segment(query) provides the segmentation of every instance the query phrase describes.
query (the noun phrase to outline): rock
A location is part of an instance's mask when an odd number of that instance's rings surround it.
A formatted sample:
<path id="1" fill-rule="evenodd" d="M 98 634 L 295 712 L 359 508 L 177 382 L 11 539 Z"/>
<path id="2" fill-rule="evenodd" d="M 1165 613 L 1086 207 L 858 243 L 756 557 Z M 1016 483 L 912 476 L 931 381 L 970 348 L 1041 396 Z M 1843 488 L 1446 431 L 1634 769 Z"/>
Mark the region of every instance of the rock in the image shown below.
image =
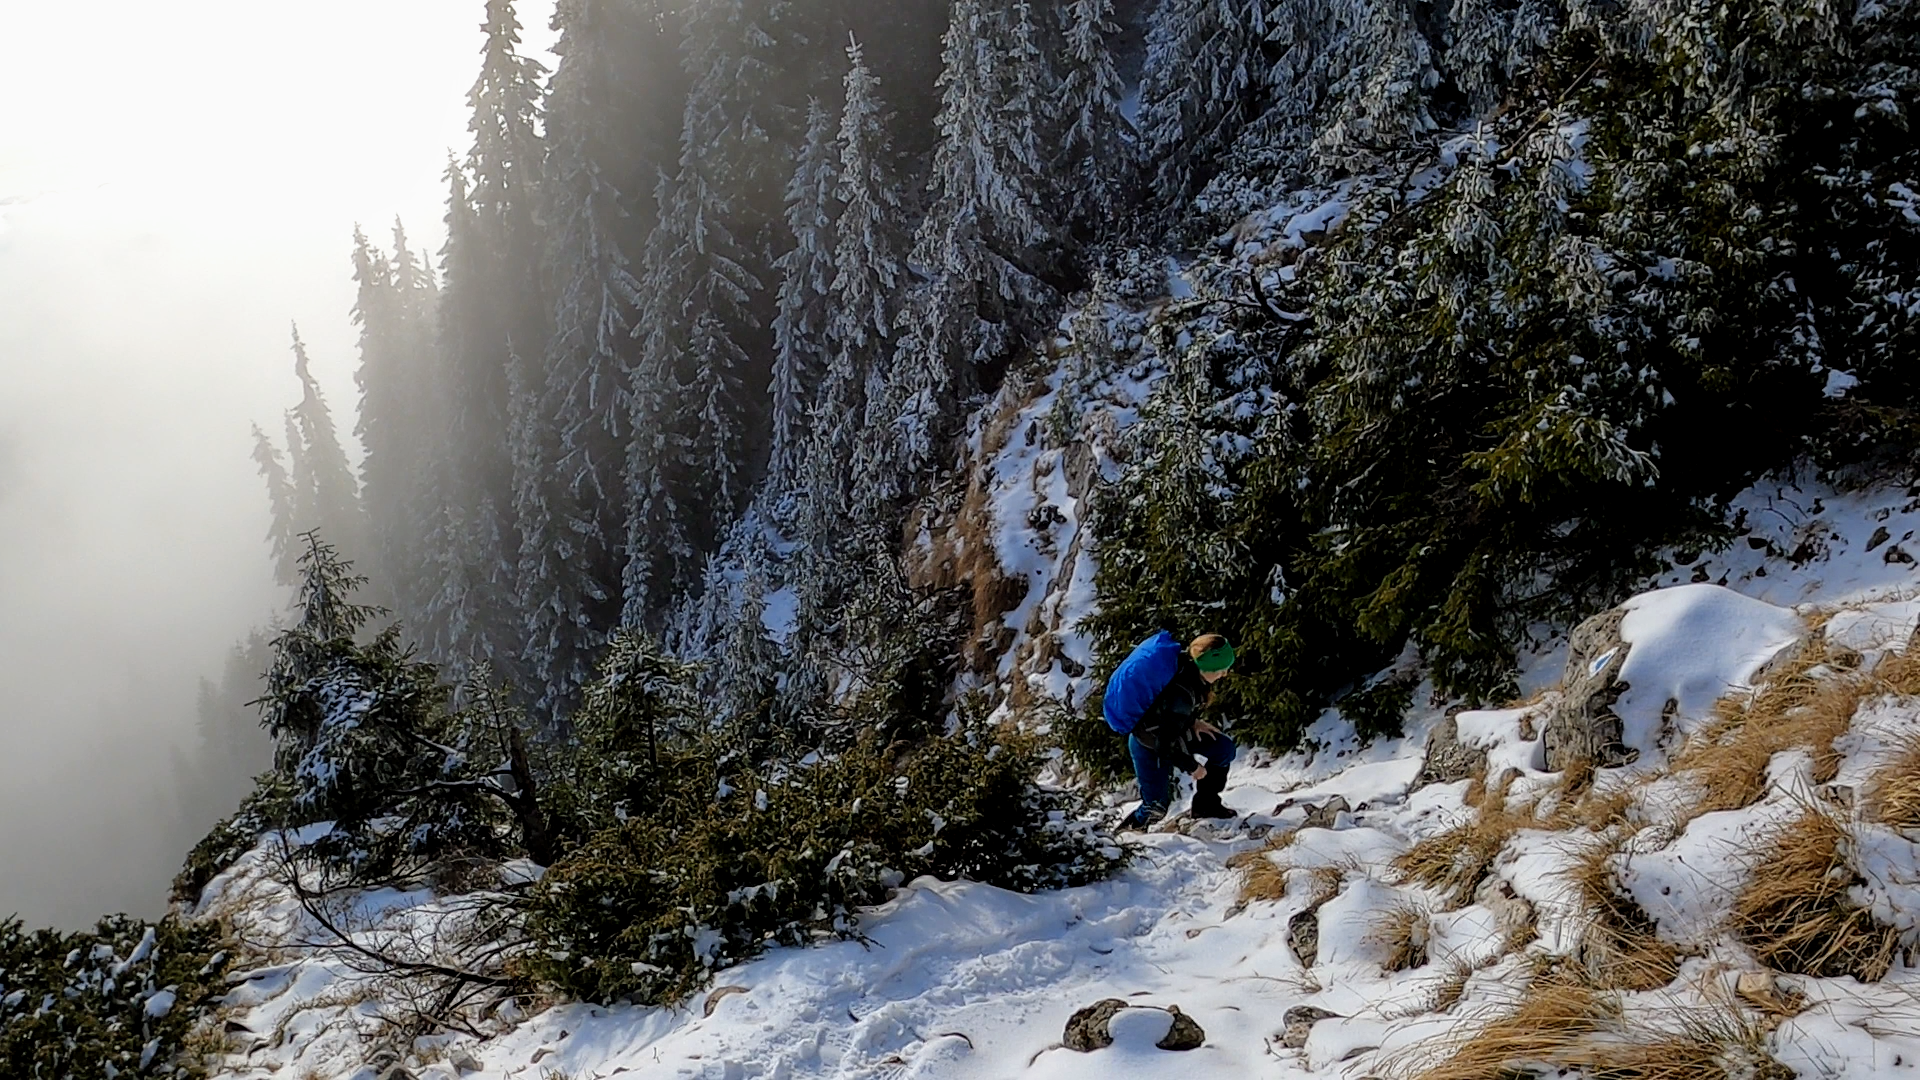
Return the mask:
<path id="1" fill-rule="evenodd" d="M 1423 767 L 1412 785 L 1415 789 L 1432 784 L 1447 784 L 1484 774 L 1488 760 L 1487 749 L 1470 746 L 1459 741 L 1456 716 L 1449 715 L 1430 735 L 1426 745 Z"/>
<path id="2" fill-rule="evenodd" d="M 403 1066 L 397 1064 L 390 1067 L 380 1074 L 380 1080 L 416 1080 L 414 1074 Z"/>
<path id="3" fill-rule="evenodd" d="M 1617 607 L 1583 621 L 1571 634 L 1561 698 L 1550 708 L 1542 732 L 1547 771 L 1564 771 L 1575 766 L 1611 767 L 1631 763 L 1638 755 L 1623 744 L 1622 722 L 1613 707 L 1628 686 L 1617 678 L 1630 648 L 1620 635 L 1626 609 Z"/>
<path id="4" fill-rule="evenodd" d="M 1329 829 L 1333 828 L 1340 813 L 1351 811 L 1350 805 L 1344 797 L 1336 795 L 1319 806 L 1309 809 L 1300 828 L 1316 828 Z"/>
<path id="5" fill-rule="evenodd" d="M 1204 1030 L 1192 1017 L 1180 1010 L 1177 1005 L 1169 1005 L 1167 1011 L 1172 1015 L 1173 1021 L 1167 1034 L 1155 1044 L 1159 1049 L 1170 1051 L 1186 1051 L 1196 1049 L 1202 1046 L 1206 1037 Z"/>
<path id="6" fill-rule="evenodd" d="M 702 1016 L 712 1017 L 720 1002 L 730 995 L 747 993 L 749 988 L 739 985 L 725 985 L 716 988 L 711 992 L 705 1002 Z"/>
<path id="7" fill-rule="evenodd" d="M 1108 1028 L 1111 1018 L 1129 1005 L 1124 1000 L 1108 998 L 1077 1011 L 1069 1018 L 1063 1035 L 1062 1044 L 1069 1049 L 1081 1052 L 1088 1052 L 1110 1046 L 1113 1040 Z"/>
<path id="8" fill-rule="evenodd" d="M 1309 909 L 1295 914 L 1289 921 L 1287 933 L 1287 943 L 1303 967 L 1311 969 L 1317 963 L 1318 943 L 1318 904 Z"/>
<path id="9" fill-rule="evenodd" d="M 1314 1006 L 1294 1006 L 1283 1013 L 1283 1027 L 1280 1037 L 1281 1046 L 1290 1049 L 1301 1049 L 1305 1047 L 1312 1027 L 1321 1020 L 1342 1018 L 1337 1014 Z"/>
<path id="10" fill-rule="evenodd" d="M 1108 1047 L 1115 1041 L 1110 1026 L 1117 1015 L 1131 1009 L 1149 1010 L 1166 1014 L 1170 1019 L 1169 1027 L 1154 1045 L 1162 1050 L 1181 1051 L 1196 1049 L 1205 1043 L 1205 1032 L 1196 1021 L 1173 1004 L 1163 1009 L 1145 1006 L 1133 1006 L 1121 999 L 1108 998 L 1077 1011 L 1068 1019 L 1061 1045 L 1069 1049 L 1084 1053 Z"/>
<path id="11" fill-rule="evenodd" d="M 448 1063 L 458 1072 L 462 1074 L 481 1071 L 482 1067 L 481 1063 L 466 1051 L 458 1051 L 450 1058 Z"/>

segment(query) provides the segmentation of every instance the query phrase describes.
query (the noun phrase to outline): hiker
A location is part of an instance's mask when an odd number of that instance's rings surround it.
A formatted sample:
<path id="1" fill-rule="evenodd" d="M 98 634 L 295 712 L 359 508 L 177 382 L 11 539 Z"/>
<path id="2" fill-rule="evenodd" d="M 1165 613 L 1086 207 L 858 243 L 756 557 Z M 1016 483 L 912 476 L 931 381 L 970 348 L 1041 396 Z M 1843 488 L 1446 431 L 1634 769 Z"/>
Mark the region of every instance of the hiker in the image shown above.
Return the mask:
<path id="1" fill-rule="evenodd" d="M 1232 645 L 1221 634 L 1203 634 L 1184 648 L 1164 629 L 1136 646 L 1108 680 L 1102 709 L 1110 728 L 1127 736 L 1142 805 L 1121 824 L 1124 828 L 1145 829 L 1165 816 L 1172 797 L 1172 769 L 1192 774 L 1197 785 L 1190 812 L 1192 816 L 1218 819 L 1236 816 L 1220 800 L 1236 750 L 1232 739 L 1197 714 L 1211 699 L 1211 685 L 1227 673 L 1236 659 Z"/>

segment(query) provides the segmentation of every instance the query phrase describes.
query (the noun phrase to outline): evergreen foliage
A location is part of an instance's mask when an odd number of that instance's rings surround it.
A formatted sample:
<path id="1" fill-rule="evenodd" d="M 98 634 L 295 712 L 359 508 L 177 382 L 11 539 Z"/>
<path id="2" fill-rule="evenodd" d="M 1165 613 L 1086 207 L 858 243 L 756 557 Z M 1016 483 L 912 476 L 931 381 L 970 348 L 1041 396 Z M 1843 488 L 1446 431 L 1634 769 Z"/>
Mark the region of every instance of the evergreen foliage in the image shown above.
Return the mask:
<path id="1" fill-rule="evenodd" d="M 1911 137 L 1881 109 L 1889 50 L 1914 41 L 1915 13 L 1905 9 L 1858 21 L 1816 7 L 1773 21 L 1726 9 L 1678 34 L 1661 7 L 1629 5 L 1618 19 L 1590 20 L 1556 40 L 1503 118 L 1442 148 L 1431 191 L 1385 181 L 1363 185 L 1326 255 L 1266 279 L 1271 293 L 1200 301 L 1185 311 L 1174 367 L 1136 433 L 1136 462 L 1101 506 L 1102 638 L 1113 655 L 1149 628 L 1237 627 L 1249 661 L 1224 687 L 1258 741 L 1285 745 L 1331 700 L 1412 644 L 1439 692 L 1485 702 L 1510 693 L 1514 651 L 1534 625 L 1563 623 L 1619 599 L 1664 547 L 1712 540 L 1721 502 L 1761 472 L 1846 439 L 1850 424 L 1877 408 L 1866 380 L 1835 405 L 1831 358 L 1889 356 L 1911 347 L 1900 318 L 1885 327 L 1859 313 L 1911 294 L 1910 222 L 1897 222 L 1878 196 L 1914 165 Z M 1369 688 L 1345 713 L 1369 734 L 1396 723 L 1405 687 Z"/>
<path id="2" fill-rule="evenodd" d="M 540 947 L 528 954 L 527 973 L 583 1000 L 667 1002 L 698 986 L 715 971 L 778 945 L 804 945 L 822 938 L 858 936 L 857 908 L 882 900 L 890 888 L 918 874 L 963 877 L 1024 891 L 1083 883 L 1109 874 L 1123 859 L 1122 849 L 1078 819 L 1079 804 L 1071 794 L 1035 785 L 1042 755 L 1029 737 L 974 724 L 901 753 L 871 737 L 845 754 L 770 774 L 697 745 L 664 755 L 643 810 L 594 837 L 552 869 L 536 893 L 528 924 Z"/>
<path id="3" fill-rule="evenodd" d="M 52 930 L 27 931 L 14 919 L 0 920 L 0 1073 L 19 1080 L 66 1080 L 73 1077 L 166 1076 L 184 1079 L 205 1075 L 186 1044 L 193 1027 L 205 1018 L 224 989 L 228 955 L 218 926 L 209 922 L 190 923 L 171 917 L 152 924 L 122 915 L 101 920 L 93 930 L 67 934 Z"/>

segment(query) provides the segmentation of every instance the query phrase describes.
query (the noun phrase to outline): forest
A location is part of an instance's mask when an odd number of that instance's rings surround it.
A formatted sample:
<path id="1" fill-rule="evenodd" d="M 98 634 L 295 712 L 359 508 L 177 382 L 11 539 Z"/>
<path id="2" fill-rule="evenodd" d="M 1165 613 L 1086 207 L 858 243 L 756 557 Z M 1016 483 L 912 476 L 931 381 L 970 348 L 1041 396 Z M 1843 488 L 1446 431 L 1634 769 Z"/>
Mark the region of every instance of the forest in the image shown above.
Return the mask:
<path id="1" fill-rule="evenodd" d="M 501 861 L 527 857 L 548 872 L 515 900 L 490 966 L 441 972 L 448 1009 L 505 987 L 604 1001 L 674 1001 L 719 967 L 773 946 L 855 934 L 860 909 L 921 872 L 1033 890 L 1103 878 L 1129 855 L 1085 810 L 1125 761 L 1090 700 L 1034 700 L 978 655 L 980 581 L 929 589 L 903 569 L 932 515 L 979 477 L 982 414 L 1006 385 L 1044 383 L 1056 397 L 1048 440 L 1084 443 L 1093 389 L 1130 371 L 1151 387 L 1086 509 L 1098 595 L 1083 619 L 1104 670 L 1154 629 L 1228 632 L 1244 656 L 1219 705 L 1243 743 L 1286 750 L 1329 708 L 1363 737 L 1394 734 L 1418 695 L 1471 707 L 1513 697 L 1517 654 L 1729 538 L 1728 500 L 1769 472 L 1886 478 L 1914 463 L 1920 256 L 1920 159 L 1912 131 L 1920 9 L 1908 1 L 1748 0 L 1710 7 L 1641 0 L 902 0 L 560 0 L 553 71 L 523 54 L 512 0 L 487 0 L 467 155 L 448 161 L 445 248 L 418 252 L 403 227 L 351 237 L 360 390 L 351 424 L 327 402 L 296 332 L 291 353 L 301 392 L 279 432 L 254 432 L 279 574 L 299 600 L 262 655 L 276 768 L 195 852 L 175 888 L 183 905 L 273 828 L 303 826 L 301 858 L 344 886 L 421 880 L 498 886 Z M 1327 210 L 1311 229 L 1274 236 L 1279 205 Z"/>

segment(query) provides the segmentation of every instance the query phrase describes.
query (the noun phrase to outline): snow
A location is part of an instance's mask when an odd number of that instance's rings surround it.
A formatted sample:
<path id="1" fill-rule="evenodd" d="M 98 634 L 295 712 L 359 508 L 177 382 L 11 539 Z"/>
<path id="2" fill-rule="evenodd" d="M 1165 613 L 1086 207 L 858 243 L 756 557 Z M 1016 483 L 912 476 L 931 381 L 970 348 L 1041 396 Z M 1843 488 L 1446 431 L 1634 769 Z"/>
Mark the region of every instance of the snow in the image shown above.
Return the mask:
<path id="1" fill-rule="evenodd" d="M 1671 736 L 1667 714 L 1673 702 L 1671 723 L 1684 735 L 1694 723 L 1708 718 L 1715 700 L 1742 688 L 1763 665 L 1802 636 L 1806 627 L 1794 613 L 1713 584 L 1681 586 L 1644 594 L 1629 601 L 1620 636 L 1631 646 L 1619 677 L 1629 688 L 1614 706 L 1623 723 L 1623 743 L 1648 758 L 1666 748 Z"/>
<path id="2" fill-rule="evenodd" d="M 973 883 L 915 879 L 861 919 L 868 940 L 780 950 L 717 973 L 711 986 L 672 1008 L 562 1004 L 526 1015 L 509 1006 L 474 1035 L 447 1035 L 434 1044 L 477 1070 L 430 1064 L 415 1075 L 490 1080 L 627 1075 L 751 1080 L 1044 1080 L 1093 1076 L 1114 1080 L 1237 1075 L 1328 1080 L 1395 1073 L 1445 1056 L 1449 1040 L 1520 1001 L 1542 957 L 1572 954 L 1590 923 L 1567 877 L 1604 837 L 1576 826 L 1524 828 L 1508 841 L 1467 904 L 1399 879 L 1391 864 L 1415 845 L 1474 819 L 1466 781 L 1412 790 L 1426 734 L 1445 712 L 1437 705 L 1416 714 L 1405 737 L 1360 745 L 1332 709 L 1310 731 L 1309 748 L 1279 757 L 1248 747 L 1223 796 L 1242 823 L 1146 834 L 1130 867 L 1105 883 L 1028 896 Z M 1920 943 L 1920 843 L 1833 803 L 1823 790 L 1863 790 L 1920 720 L 1920 702 L 1882 696 L 1862 705 L 1832 784 L 1815 784 L 1813 757 L 1799 749 L 1774 755 L 1763 796 L 1749 807 L 1687 817 L 1688 783 L 1658 765 L 1724 694 L 1743 692 L 1823 614 L 1829 642 L 1865 653 L 1902 648 L 1920 621 L 1911 564 L 1885 556 L 1920 526 L 1920 508 L 1897 489 L 1839 493 L 1772 482 L 1735 500 L 1741 535 L 1726 551 L 1697 556 L 1627 604 L 1621 718 L 1643 761 L 1631 770 L 1604 770 L 1594 783 L 1634 800 L 1611 869 L 1663 938 L 1699 951 L 1671 988 L 1621 998 L 1626 1016 L 1665 1029 L 1728 1007 L 1733 976 L 1752 965 L 1724 928 L 1741 883 L 1764 864 L 1767 834 L 1818 805 L 1843 816 L 1855 836 L 1853 899 Z M 349 1080 L 365 1068 L 367 1010 L 353 1005 L 364 979 L 338 958 L 294 949 L 233 983 L 227 1016 L 264 1037 L 234 1048 L 216 1075 L 246 1080 L 311 1071 L 319 1080 Z M 1059 450 L 1023 434 L 1050 411 L 1059 383 L 1047 382 L 1017 409 L 990 488 L 996 555 L 1036 584 L 1008 624 L 1072 639 L 1070 626 L 1092 603 L 1085 559 L 1067 564 L 1081 509 L 1065 492 Z M 1782 977 L 1813 1006 L 1768 1035 L 1769 1052 L 1804 1075 L 1860 1080 L 1920 1055 L 1920 1041 L 1902 1021 L 1920 984 L 1899 967 L 1882 983 Z M 1459 738 L 1488 752 L 1490 773 L 1515 772 L 1505 805 L 1515 813 L 1559 797 L 1559 776 L 1545 772 L 1539 721 L 1558 699 L 1551 689 L 1522 706 L 1458 712 Z M 269 852 L 260 850 L 209 886 L 203 911 L 234 914 L 247 941 L 295 941 L 305 930 L 300 911 L 268 878 Z M 372 927 L 435 926 L 457 898 L 385 889 L 358 899 L 354 917 Z M 1113 1046 L 1084 1055 L 1058 1045 L 1072 1012 L 1110 996 L 1138 1006 L 1115 1017 Z M 1285 832 L 1289 842 L 1268 854 L 1288 884 L 1283 897 L 1242 903 L 1230 860 Z M 1428 964 L 1389 972 L 1385 926 L 1410 918 L 1423 925 Z M 1205 1028 L 1206 1045 L 1190 1053 L 1158 1050 L 1174 1004 Z M 1330 1010 L 1297 1051 L 1280 1046 L 1281 1016 L 1300 1004 Z M 1544 688 L 1564 656 L 1564 642 L 1549 640 L 1527 654 L 1523 684 Z M 1318 949 L 1304 964 L 1289 945 L 1289 924 L 1317 903 Z M 1307 811 L 1337 796 L 1350 808 L 1306 829 Z M 1046 503 L 1062 512 L 1045 539 L 1025 524 Z M 1538 937 L 1514 952 L 1515 911 L 1529 912 Z M 1101 392 L 1117 405 L 1139 392 L 1116 382 Z M 1439 994 L 1459 993 L 1459 1005 L 1435 1011 Z M 1055 668 L 1033 674 L 1077 686 Z"/>
<path id="3" fill-rule="evenodd" d="M 769 634 L 776 643 L 784 646 L 797 623 L 798 601 L 797 592 L 791 587 L 785 587 L 767 594 L 764 598 L 762 622 Z"/>
<path id="4" fill-rule="evenodd" d="M 177 994 L 174 988 L 166 988 L 155 992 L 148 998 L 143 1007 L 144 1015 L 150 1019 L 162 1019 L 170 1013 L 177 999 Z"/>

